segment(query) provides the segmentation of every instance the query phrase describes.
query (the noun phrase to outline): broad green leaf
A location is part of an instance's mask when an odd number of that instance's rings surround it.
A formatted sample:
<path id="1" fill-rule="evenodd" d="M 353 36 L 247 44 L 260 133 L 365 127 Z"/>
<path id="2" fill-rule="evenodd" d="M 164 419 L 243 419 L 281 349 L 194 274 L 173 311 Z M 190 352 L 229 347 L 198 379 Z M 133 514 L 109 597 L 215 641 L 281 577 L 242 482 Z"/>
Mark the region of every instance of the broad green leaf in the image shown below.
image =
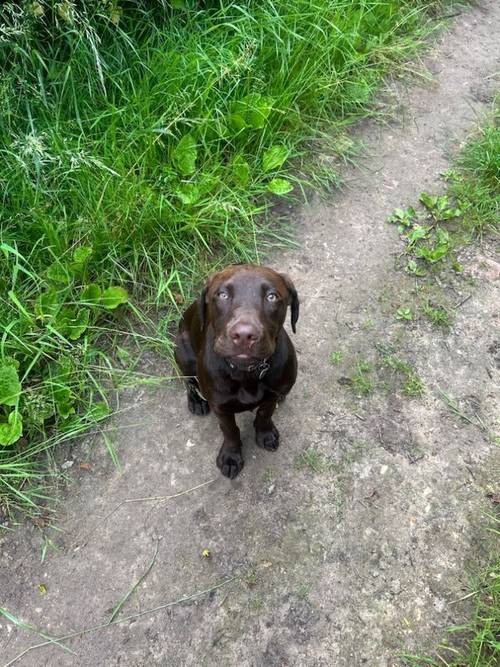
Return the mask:
<path id="1" fill-rule="evenodd" d="M 396 314 L 396 319 L 403 320 L 411 321 L 413 319 L 413 315 L 411 309 L 406 307 L 401 307 L 397 309 Z"/>
<path id="2" fill-rule="evenodd" d="M 407 264 L 405 271 L 410 274 L 412 274 L 418 277 L 422 277 L 426 275 L 426 271 L 418 265 L 416 261 L 414 260 L 410 260 Z"/>
<path id="3" fill-rule="evenodd" d="M 70 275 L 67 267 L 63 265 L 62 266 L 59 262 L 55 262 L 48 267 L 47 272 L 47 276 L 51 281 L 63 284 L 67 284 L 70 280 Z"/>
<path id="4" fill-rule="evenodd" d="M 77 311 L 75 316 L 69 320 L 68 319 L 67 328 L 66 327 L 68 337 L 72 340 L 76 340 L 80 338 L 87 328 L 89 323 L 90 311 L 86 308 L 82 308 Z"/>
<path id="5" fill-rule="evenodd" d="M 111 286 L 104 290 L 102 294 L 101 300 L 101 304 L 106 308 L 111 310 L 116 308 L 120 305 L 128 302 L 129 299 L 127 290 L 120 286 Z"/>
<path id="6" fill-rule="evenodd" d="M 230 122 L 232 126 L 235 130 L 240 131 L 252 126 L 245 121 L 244 115 L 236 113 L 232 113 L 229 117 Z"/>
<path id="7" fill-rule="evenodd" d="M 416 252 L 417 256 L 421 257 L 431 263 L 434 263 L 440 260 L 447 254 L 448 250 L 448 245 L 439 245 L 436 247 L 431 249 L 424 247 L 418 248 Z"/>
<path id="8" fill-rule="evenodd" d="M 220 178 L 212 175 L 204 175 L 201 179 L 197 185 L 200 195 L 201 196 L 213 192 L 220 183 Z"/>
<path id="9" fill-rule="evenodd" d="M 439 245 L 442 245 L 449 244 L 449 232 L 445 229 L 441 227 L 438 227 L 436 231 L 436 235 L 438 242 Z"/>
<path id="10" fill-rule="evenodd" d="M 0 367 L 0 404 L 11 406 L 15 406 L 21 393 L 22 389 L 17 370 L 13 365 L 7 365 L 4 361 Z"/>
<path id="11" fill-rule="evenodd" d="M 68 418 L 70 414 L 75 414 L 75 409 L 72 403 L 68 402 L 61 401 L 56 404 L 58 414 L 64 419 Z"/>
<path id="12" fill-rule="evenodd" d="M 288 193 L 293 190 L 293 186 L 289 181 L 285 179 L 276 178 L 271 180 L 268 184 L 268 189 L 275 194 L 280 195 L 284 195 Z"/>
<path id="13" fill-rule="evenodd" d="M 199 200 L 200 196 L 200 191 L 197 185 L 190 183 L 184 183 L 174 192 L 184 204 L 189 205 L 195 204 Z"/>
<path id="14" fill-rule="evenodd" d="M 91 246 L 80 246 L 76 248 L 73 254 L 73 261 L 78 264 L 82 264 L 86 262 L 92 254 L 93 250 Z"/>
<path id="15" fill-rule="evenodd" d="M 97 305 L 100 303 L 102 292 L 101 287 L 95 283 L 91 283 L 83 288 L 81 292 L 80 297 L 81 301 L 86 305 Z"/>
<path id="16" fill-rule="evenodd" d="M 61 378 L 55 377 L 50 383 L 46 383 L 49 389 L 52 390 L 52 397 L 55 403 L 58 404 L 69 403 L 72 395 L 71 389 L 67 385 L 63 383 L 66 378 Z"/>
<path id="17" fill-rule="evenodd" d="M 250 177 L 250 168 L 248 162 L 245 161 L 241 155 L 236 155 L 232 162 L 232 172 L 234 180 L 237 184 L 244 187 L 248 184 Z"/>
<path id="18" fill-rule="evenodd" d="M 55 322 L 55 326 L 60 333 L 72 340 L 76 340 L 81 337 L 88 325 L 90 313 L 87 308 L 82 308 L 78 309 L 72 308 L 63 308 L 60 312 Z"/>
<path id="19" fill-rule="evenodd" d="M 55 404 L 44 388 L 45 387 L 37 387 L 36 389 L 28 390 L 26 398 L 30 397 L 25 403 L 24 407 L 28 423 L 33 422 L 41 426 L 48 419 L 54 416 L 55 412 Z"/>
<path id="20" fill-rule="evenodd" d="M 7 422 L 0 422 L 0 445 L 7 446 L 14 444 L 21 436 L 23 431 L 21 415 L 15 411 L 13 411 L 9 414 Z"/>
<path id="21" fill-rule="evenodd" d="M 420 193 L 420 200 L 424 205 L 427 209 L 431 211 L 435 209 L 437 204 L 438 198 L 437 196 L 432 196 L 425 192 Z"/>
<path id="22" fill-rule="evenodd" d="M 404 209 L 396 208 L 391 216 L 388 217 L 388 222 L 391 223 L 398 223 L 404 219 L 405 215 Z"/>
<path id="23" fill-rule="evenodd" d="M 388 219 L 388 223 L 398 224 L 398 229 L 399 233 L 403 233 L 405 229 L 411 227 L 412 223 L 416 216 L 416 213 L 413 207 L 409 207 L 405 210 L 396 207 L 393 213 Z"/>
<path id="24" fill-rule="evenodd" d="M 176 168 L 182 176 L 190 176 L 196 171 L 197 147 L 196 141 L 193 136 L 189 134 L 185 134 L 180 140 L 172 153 L 172 159 Z"/>
<path id="25" fill-rule="evenodd" d="M 437 210 L 441 213 L 445 210 L 449 203 L 449 198 L 445 195 L 441 195 L 436 197 L 436 206 Z"/>
<path id="26" fill-rule="evenodd" d="M 51 289 L 40 294 L 35 305 L 35 313 L 37 318 L 44 320 L 51 320 L 56 317 L 60 310 L 62 305 L 62 296 L 60 292 L 54 289 Z"/>
<path id="27" fill-rule="evenodd" d="M 18 370 L 20 366 L 20 364 L 18 360 L 13 357 L 9 356 L 5 356 L 2 361 L 2 365 L 8 366 L 12 366 L 16 369 Z"/>
<path id="28" fill-rule="evenodd" d="M 440 219 L 442 220 L 446 220 L 461 216 L 463 211 L 459 208 L 448 208 L 443 211 L 440 215 Z"/>
<path id="29" fill-rule="evenodd" d="M 407 240 L 409 241 L 409 245 L 413 245 L 416 241 L 422 239 L 426 237 L 429 231 L 429 228 L 420 225 L 416 225 L 411 232 L 406 235 Z"/>
<path id="30" fill-rule="evenodd" d="M 287 159 L 289 152 L 286 146 L 280 145 L 274 145 L 264 152 L 262 164 L 264 173 L 274 170 L 279 169 Z"/>
<path id="31" fill-rule="evenodd" d="M 267 119 L 273 107 L 274 100 L 270 97 L 263 96 L 258 93 L 251 93 L 240 100 L 235 102 L 232 106 L 230 117 L 231 125 L 238 131 L 246 128 L 255 129 L 262 129 L 265 125 Z"/>

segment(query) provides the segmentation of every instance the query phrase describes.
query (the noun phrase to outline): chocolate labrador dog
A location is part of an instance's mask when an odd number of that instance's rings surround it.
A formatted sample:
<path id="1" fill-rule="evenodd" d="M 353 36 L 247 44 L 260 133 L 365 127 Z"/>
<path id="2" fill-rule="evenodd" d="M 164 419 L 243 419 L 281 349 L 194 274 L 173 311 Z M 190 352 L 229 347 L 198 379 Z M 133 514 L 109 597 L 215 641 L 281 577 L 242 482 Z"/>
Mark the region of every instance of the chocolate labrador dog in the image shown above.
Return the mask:
<path id="1" fill-rule="evenodd" d="M 294 333 L 299 314 L 299 301 L 294 285 L 288 277 L 269 268 L 246 264 L 231 266 L 210 277 L 199 299 L 186 310 L 181 320 L 176 341 L 175 359 L 180 370 L 187 379 L 187 399 L 190 412 L 197 415 L 207 415 L 211 409 L 217 417 L 224 437 L 222 446 L 217 457 L 217 464 L 224 476 L 235 478 L 244 466 L 240 433 L 235 420 L 235 413 L 257 409 L 254 422 L 257 445 L 268 450 L 276 450 L 279 444 L 279 433 L 272 420 L 272 416 L 278 402 L 290 391 L 296 380 L 297 362 L 293 345 L 283 326 L 289 304 L 291 308 L 291 326 Z"/>

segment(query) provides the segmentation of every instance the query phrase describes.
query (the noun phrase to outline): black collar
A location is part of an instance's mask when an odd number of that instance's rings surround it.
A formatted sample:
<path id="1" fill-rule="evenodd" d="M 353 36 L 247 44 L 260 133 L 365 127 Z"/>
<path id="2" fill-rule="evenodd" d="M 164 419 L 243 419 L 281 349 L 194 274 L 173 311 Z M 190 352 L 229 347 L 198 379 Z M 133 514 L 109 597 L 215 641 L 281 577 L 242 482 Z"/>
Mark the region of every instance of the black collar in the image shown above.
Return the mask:
<path id="1" fill-rule="evenodd" d="M 262 380 L 269 370 L 271 365 L 268 360 L 269 359 L 264 359 L 244 368 L 240 367 L 228 360 L 226 360 L 231 370 L 237 370 L 245 372 L 252 373 L 256 372 L 258 375 L 258 379 Z"/>

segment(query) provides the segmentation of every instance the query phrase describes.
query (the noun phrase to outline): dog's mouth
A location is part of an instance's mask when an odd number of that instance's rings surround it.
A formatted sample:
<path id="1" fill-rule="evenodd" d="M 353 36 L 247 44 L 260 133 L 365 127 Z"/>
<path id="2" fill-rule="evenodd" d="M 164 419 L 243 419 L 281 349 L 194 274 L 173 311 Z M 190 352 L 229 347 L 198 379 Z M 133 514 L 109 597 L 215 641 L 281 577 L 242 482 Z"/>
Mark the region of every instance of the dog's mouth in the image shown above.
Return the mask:
<path id="1" fill-rule="evenodd" d="M 274 352 L 276 346 L 270 341 L 263 340 L 249 349 L 237 349 L 226 338 L 219 337 L 215 342 L 214 349 L 217 354 L 226 360 L 240 367 L 249 366 L 263 361 L 270 357 Z"/>
<path id="2" fill-rule="evenodd" d="M 236 366 L 243 369 L 255 366 L 265 361 L 267 357 L 263 356 L 258 356 L 247 354 L 238 354 L 236 355 L 228 355 L 224 356 L 225 360 L 232 365 Z"/>

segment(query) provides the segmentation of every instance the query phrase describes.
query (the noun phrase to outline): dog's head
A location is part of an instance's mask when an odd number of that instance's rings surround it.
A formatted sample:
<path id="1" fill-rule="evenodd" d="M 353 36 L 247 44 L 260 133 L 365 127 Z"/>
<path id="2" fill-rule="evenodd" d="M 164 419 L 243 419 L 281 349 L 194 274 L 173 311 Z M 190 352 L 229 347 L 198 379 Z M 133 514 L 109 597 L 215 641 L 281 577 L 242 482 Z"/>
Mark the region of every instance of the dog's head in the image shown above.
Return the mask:
<path id="1" fill-rule="evenodd" d="M 290 278 L 269 268 L 252 265 L 235 265 L 227 268 L 211 276 L 204 289 L 199 301 L 201 325 L 203 329 L 209 322 L 213 329 L 215 338 L 214 345 L 215 352 L 223 357 L 246 363 L 256 360 L 266 359 L 273 354 L 278 336 L 286 318 L 287 306 L 291 306 L 291 325 L 294 333 L 299 314 L 299 302 L 296 290 Z"/>

